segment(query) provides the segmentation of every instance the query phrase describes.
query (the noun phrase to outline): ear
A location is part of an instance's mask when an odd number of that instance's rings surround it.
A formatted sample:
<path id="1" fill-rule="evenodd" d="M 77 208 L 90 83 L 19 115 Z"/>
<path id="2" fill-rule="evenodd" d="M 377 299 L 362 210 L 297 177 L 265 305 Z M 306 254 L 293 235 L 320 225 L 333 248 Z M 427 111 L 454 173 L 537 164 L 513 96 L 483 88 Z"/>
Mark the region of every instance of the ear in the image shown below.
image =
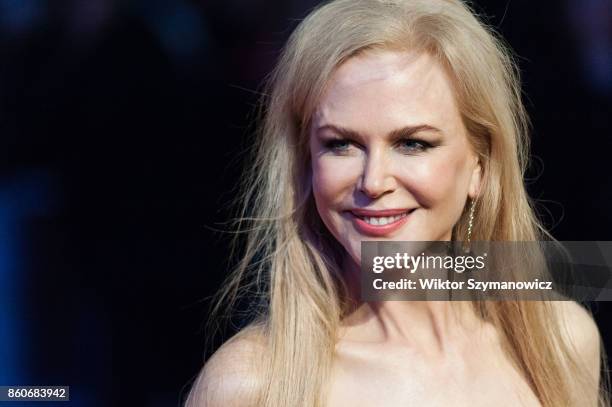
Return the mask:
<path id="1" fill-rule="evenodd" d="M 479 196 L 481 187 L 482 179 L 482 167 L 479 158 L 475 157 L 476 162 L 473 170 L 472 171 L 469 185 L 468 194 L 471 199 L 473 199 Z"/>

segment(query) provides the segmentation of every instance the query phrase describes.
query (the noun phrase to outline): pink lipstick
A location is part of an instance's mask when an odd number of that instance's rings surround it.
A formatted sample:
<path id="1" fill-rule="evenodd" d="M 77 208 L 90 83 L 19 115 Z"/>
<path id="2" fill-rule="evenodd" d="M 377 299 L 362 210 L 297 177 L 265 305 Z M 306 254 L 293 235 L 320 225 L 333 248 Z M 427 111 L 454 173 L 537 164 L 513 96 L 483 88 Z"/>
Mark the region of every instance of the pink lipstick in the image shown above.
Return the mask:
<path id="1" fill-rule="evenodd" d="M 399 209 L 388 209 L 380 210 L 358 209 L 353 209 L 349 211 L 352 216 L 353 222 L 356 228 L 362 233 L 372 236 L 380 237 L 388 235 L 396 231 L 400 228 L 407 222 L 410 215 L 416 208 L 403 208 Z"/>

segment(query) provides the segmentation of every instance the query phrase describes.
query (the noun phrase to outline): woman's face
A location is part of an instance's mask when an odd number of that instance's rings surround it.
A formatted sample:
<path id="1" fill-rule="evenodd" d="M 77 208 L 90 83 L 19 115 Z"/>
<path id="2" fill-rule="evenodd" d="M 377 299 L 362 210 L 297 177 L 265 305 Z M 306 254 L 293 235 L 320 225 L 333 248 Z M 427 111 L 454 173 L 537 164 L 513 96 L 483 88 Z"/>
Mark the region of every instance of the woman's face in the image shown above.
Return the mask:
<path id="1" fill-rule="evenodd" d="M 449 81 L 442 67 L 428 54 L 388 51 L 366 52 L 347 60 L 335 72 L 319 104 L 310 129 L 310 142 L 313 192 L 318 212 L 329 230 L 359 265 L 360 259 L 360 242 L 370 240 L 388 240 L 423 241 L 450 240 L 452 228 L 459 219 L 468 197 L 476 197 L 480 183 L 481 171 L 477 156 L 470 148 Z"/>

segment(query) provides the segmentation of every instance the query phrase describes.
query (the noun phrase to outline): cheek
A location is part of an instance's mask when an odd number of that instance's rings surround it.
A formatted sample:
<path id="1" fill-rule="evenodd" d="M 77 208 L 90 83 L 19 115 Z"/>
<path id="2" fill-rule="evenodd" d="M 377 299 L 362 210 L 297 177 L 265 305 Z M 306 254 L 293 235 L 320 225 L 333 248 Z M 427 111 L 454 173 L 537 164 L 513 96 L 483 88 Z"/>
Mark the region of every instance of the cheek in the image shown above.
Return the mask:
<path id="1" fill-rule="evenodd" d="M 426 208 L 442 205 L 454 205 L 462 199 L 464 192 L 467 193 L 467 179 L 466 163 L 464 158 L 457 155 L 443 154 L 433 156 L 423 157 L 419 161 L 411 163 L 410 168 L 405 168 L 402 172 L 404 175 L 404 183 L 419 202 L 419 204 Z"/>
<path id="2" fill-rule="evenodd" d="M 354 158 L 344 157 L 319 157 L 312 160 L 313 191 L 317 205 L 326 208 L 343 203 L 352 192 L 356 181 L 359 175 L 359 160 Z"/>
<path id="3" fill-rule="evenodd" d="M 321 219 L 330 233 L 340 242 L 344 242 L 347 234 L 345 222 L 343 221 L 341 212 L 349 207 L 354 190 L 355 181 L 359 174 L 359 161 L 354 158 L 341 157 L 321 157 L 312 161 L 312 189 L 317 211 Z"/>

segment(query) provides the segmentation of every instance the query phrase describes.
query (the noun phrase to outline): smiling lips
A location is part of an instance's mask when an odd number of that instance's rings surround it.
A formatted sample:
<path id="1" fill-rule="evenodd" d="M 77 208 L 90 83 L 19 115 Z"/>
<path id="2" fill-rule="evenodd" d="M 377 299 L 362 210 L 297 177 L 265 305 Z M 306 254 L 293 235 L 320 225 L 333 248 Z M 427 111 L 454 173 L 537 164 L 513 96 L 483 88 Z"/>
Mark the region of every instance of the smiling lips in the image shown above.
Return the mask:
<path id="1" fill-rule="evenodd" d="M 385 236 L 397 230 L 406 223 L 410 215 L 416 208 L 410 209 L 404 208 L 402 209 L 374 210 L 354 209 L 349 211 L 353 218 L 353 223 L 359 231 L 365 234 L 373 236 Z"/>

